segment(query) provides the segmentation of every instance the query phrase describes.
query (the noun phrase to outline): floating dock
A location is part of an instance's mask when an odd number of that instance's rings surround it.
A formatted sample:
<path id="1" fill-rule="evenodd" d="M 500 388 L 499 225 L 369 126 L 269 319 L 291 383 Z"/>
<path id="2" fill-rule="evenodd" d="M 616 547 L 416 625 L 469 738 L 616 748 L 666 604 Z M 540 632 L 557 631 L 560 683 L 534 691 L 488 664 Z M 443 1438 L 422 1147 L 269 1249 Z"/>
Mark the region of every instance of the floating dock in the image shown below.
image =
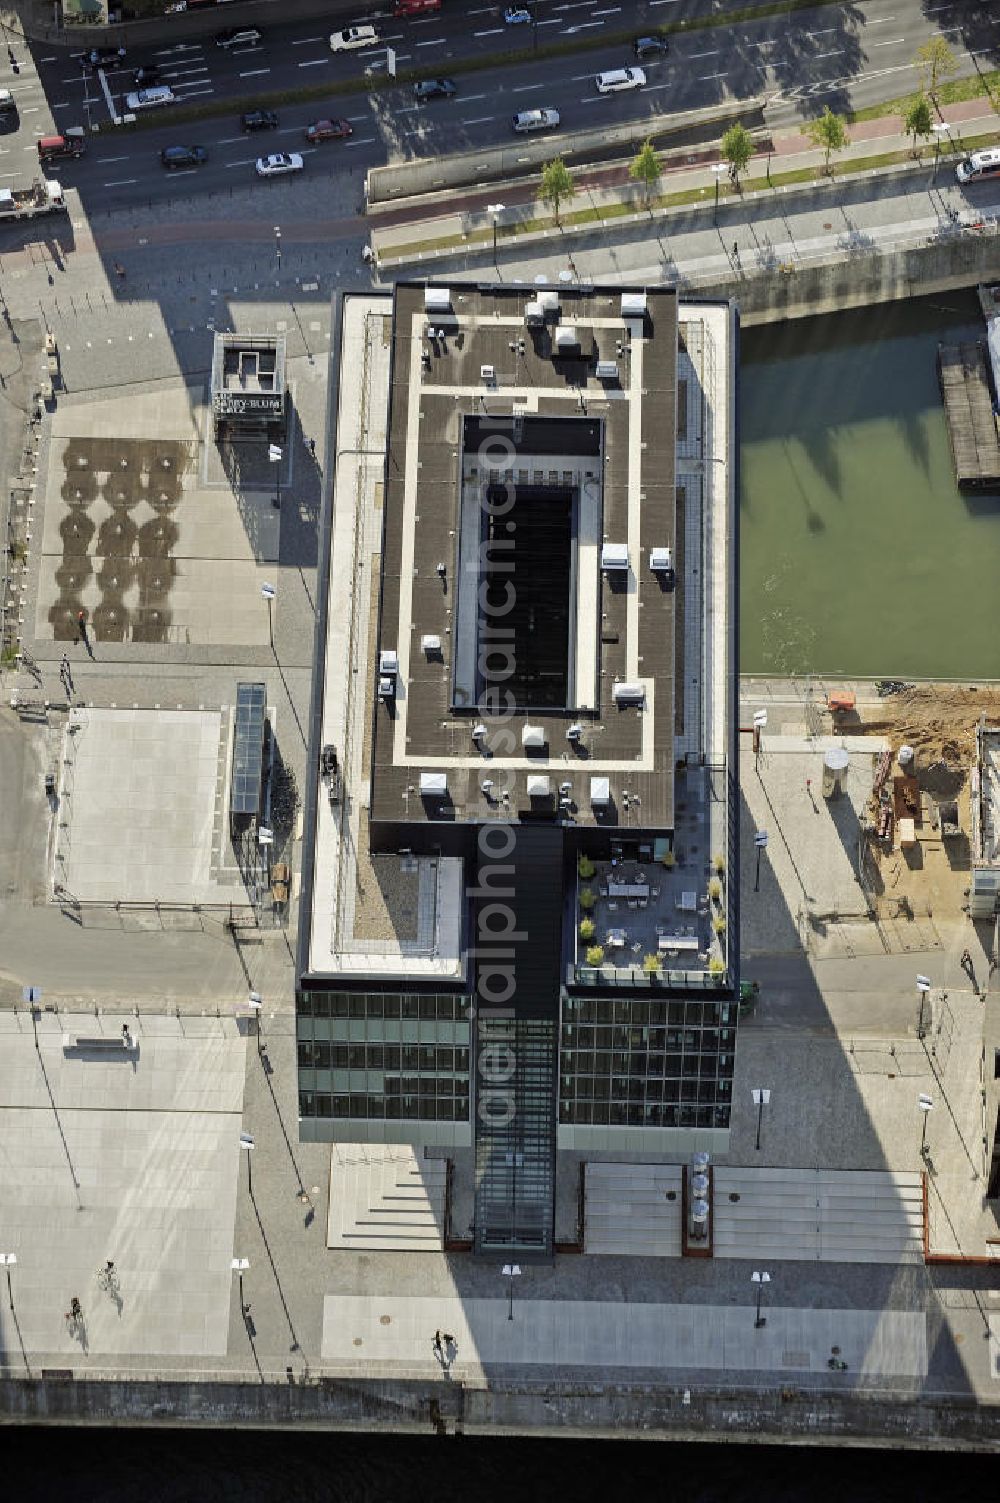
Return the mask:
<path id="1" fill-rule="evenodd" d="M 938 346 L 938 377 L 944 403 L 957 479 L 959 487 L 1000 488 L 1000 447 L 990 381 L 988 353 L 984 342 Z"/>

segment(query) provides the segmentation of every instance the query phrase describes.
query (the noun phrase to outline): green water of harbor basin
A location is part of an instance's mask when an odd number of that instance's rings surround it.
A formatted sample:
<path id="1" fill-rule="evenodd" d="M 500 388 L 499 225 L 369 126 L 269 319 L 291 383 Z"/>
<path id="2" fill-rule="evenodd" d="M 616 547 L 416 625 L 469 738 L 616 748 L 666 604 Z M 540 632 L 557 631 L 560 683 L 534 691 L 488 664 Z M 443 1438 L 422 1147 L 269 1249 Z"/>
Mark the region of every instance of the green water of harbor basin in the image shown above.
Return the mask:
<path id="1" fill-rule="evenodd" d="M 1000 496 L 958 491 L 934 362 L 938 344 L 986 337 L 975 291 L 953 293 L 746 330 L 742 336 L 740 381 L 741 461 L 740 536 L 742 673 L 784 676 L 811 672 L 828 676 L 968 679 L 1000 679 Z"/>

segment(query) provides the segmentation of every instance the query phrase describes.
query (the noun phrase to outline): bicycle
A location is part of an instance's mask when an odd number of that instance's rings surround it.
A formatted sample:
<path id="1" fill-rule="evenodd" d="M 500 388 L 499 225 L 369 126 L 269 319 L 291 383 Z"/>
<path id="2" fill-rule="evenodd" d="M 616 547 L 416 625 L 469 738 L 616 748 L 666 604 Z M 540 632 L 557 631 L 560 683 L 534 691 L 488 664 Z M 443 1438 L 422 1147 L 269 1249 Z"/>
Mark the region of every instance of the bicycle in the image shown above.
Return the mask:
<path id="1" fill-rule="evenodd" d="M 113 1261 L 109 1260 L 104 1267 L 99 1270 L 96 1277 L 99 1289 L 114 1298 L 120 1293 L 120 1282 Z"/>

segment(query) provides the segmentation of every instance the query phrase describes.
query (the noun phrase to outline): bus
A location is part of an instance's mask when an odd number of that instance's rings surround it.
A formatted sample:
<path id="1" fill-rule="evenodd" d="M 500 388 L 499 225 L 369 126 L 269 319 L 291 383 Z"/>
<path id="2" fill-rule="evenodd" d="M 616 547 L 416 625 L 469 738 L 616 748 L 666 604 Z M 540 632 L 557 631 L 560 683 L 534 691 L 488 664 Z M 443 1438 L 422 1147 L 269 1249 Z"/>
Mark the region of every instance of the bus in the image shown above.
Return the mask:
<path id="1" fill-rule="evenodd" d="M 991 148 L 973 153 L 956 166 L 956 177 L 960 185 L 1000 176 L 1000 148 Z"/>

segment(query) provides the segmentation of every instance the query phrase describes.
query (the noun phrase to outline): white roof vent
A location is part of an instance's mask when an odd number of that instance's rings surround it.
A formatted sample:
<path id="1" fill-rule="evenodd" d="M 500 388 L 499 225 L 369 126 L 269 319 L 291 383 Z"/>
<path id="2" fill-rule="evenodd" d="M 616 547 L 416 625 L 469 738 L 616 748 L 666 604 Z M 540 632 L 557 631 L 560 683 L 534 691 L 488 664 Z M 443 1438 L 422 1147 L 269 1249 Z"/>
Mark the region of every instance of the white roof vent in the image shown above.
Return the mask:
<path id="1" fill-rule="evenodd" d="M 608 383 L 617 383 L 619 379 L 619 369 L 616 361 L 610 360 L 598 360 L 595 369 L 595 377 L 600 381 Z"/>
<path id="2" fill-rule="evenodd" d="M 610 804 L 610 779 L 605 776 L 592 776 L 590 780 L 590 797 L 592 806 L 603 807 Z"/>
<path id="3" fill-rule="evenodd" d="M 645 688 L 643 684 L 638 682 L 618 681 L 613 685 L 613 696 L 615 704 L 620 707 L 627 706 L 643 706 L 645 699 Z"/>
<path id="4" fill-rule="evenodd" d="M 539 293 L 537 299 L 539 304 L 547 315 L 558 315 L 560 308 L 559 294 L 556 290 L 550 289 Z"/>
<path id="5" fill-rule="evenodd" d="M 554 338 L 556 352 L 571 351 L 580 349 L 580 343 L 576 328 L 572 325 L 561 325 L 555 329 Z"/>
<path id="6" fill-rule="evenodd" d="M 647 297 L 645 293 L 631 292 L 624 292 L 621 297 L 621 317 L 626 318 L 645 318 L 647 311 Z"/>
<path id="7" fill-rule="evenodd" d="M 649 564 L 652 571 L 658 573 L 668 573 L 673 571 L 673 563 L 672 550 L 668 547 L 655 547 L 650 550 L 649 559 Z"/>
<path id="8" fill-rule="evenodd" d="M 398 656 L 396 651 L 391 649 L 385 649 L 380 652 L 379 663 L 379 674 L 385 674 L 398 675 L 399 667 Z"/>
<path id="9" fill-rule="evenodd" d="M 424 310 L 428 313 L 445 313 L 450 311 L 452 302 L 450 290 L 442 287 L 433 287 L 427 286 L 425 290 L 424 299 Z"/>
<path id="10" fill-rule="evenodd" d="M 544 311 L 540 300 L 531 300 L 526 303 L 525 308 L 525 321 L 528 326 L 538 326 L 544 322 Z"/>
<path id="11" fill-rule="evenodd" d="M 440 635 L 428 634 L 421 637 L 421 647 L 425 654 L 429 656 L 435 656 L 440 654 L 442 650 L 442 644 Z"/>
<path id="12" fill-rule="evenodd" d="M 522 730 L 522 747 L 530 749 L 543 749 L 546 745 L 546 735 L 543 727 L 526 724 Z"/>
<path id="13" fill-rule="evenodd" d="M 529 797 L 534 799 L 541 798 L 548 798 L 551 794 L 551 782 L 549 777 L 544 775 L 529 775 L 527 779 L 527 792 Z"/>
<path id="14" fill-rule="evenodd" d="M 419 786 L 421 796 L 426 798 L 431 797 L 442 797 L 447 796 L 448 789 L 446 772 L 421 772 Z"/>
<path id="15" fill-rule="evenodd" d="M 496 383 L 496 371 L 494 366 L 489 364 L 482 364 L 480 367 L 480 378 L 485 384 L 492 385 Z"/>
<path id="16" fill-rule="evenodd" d="M 609 572 L 627 571 L 629 566 L 628 544 L 606 543 L 602 545 L 601 560 L 601 569 Z"/>

